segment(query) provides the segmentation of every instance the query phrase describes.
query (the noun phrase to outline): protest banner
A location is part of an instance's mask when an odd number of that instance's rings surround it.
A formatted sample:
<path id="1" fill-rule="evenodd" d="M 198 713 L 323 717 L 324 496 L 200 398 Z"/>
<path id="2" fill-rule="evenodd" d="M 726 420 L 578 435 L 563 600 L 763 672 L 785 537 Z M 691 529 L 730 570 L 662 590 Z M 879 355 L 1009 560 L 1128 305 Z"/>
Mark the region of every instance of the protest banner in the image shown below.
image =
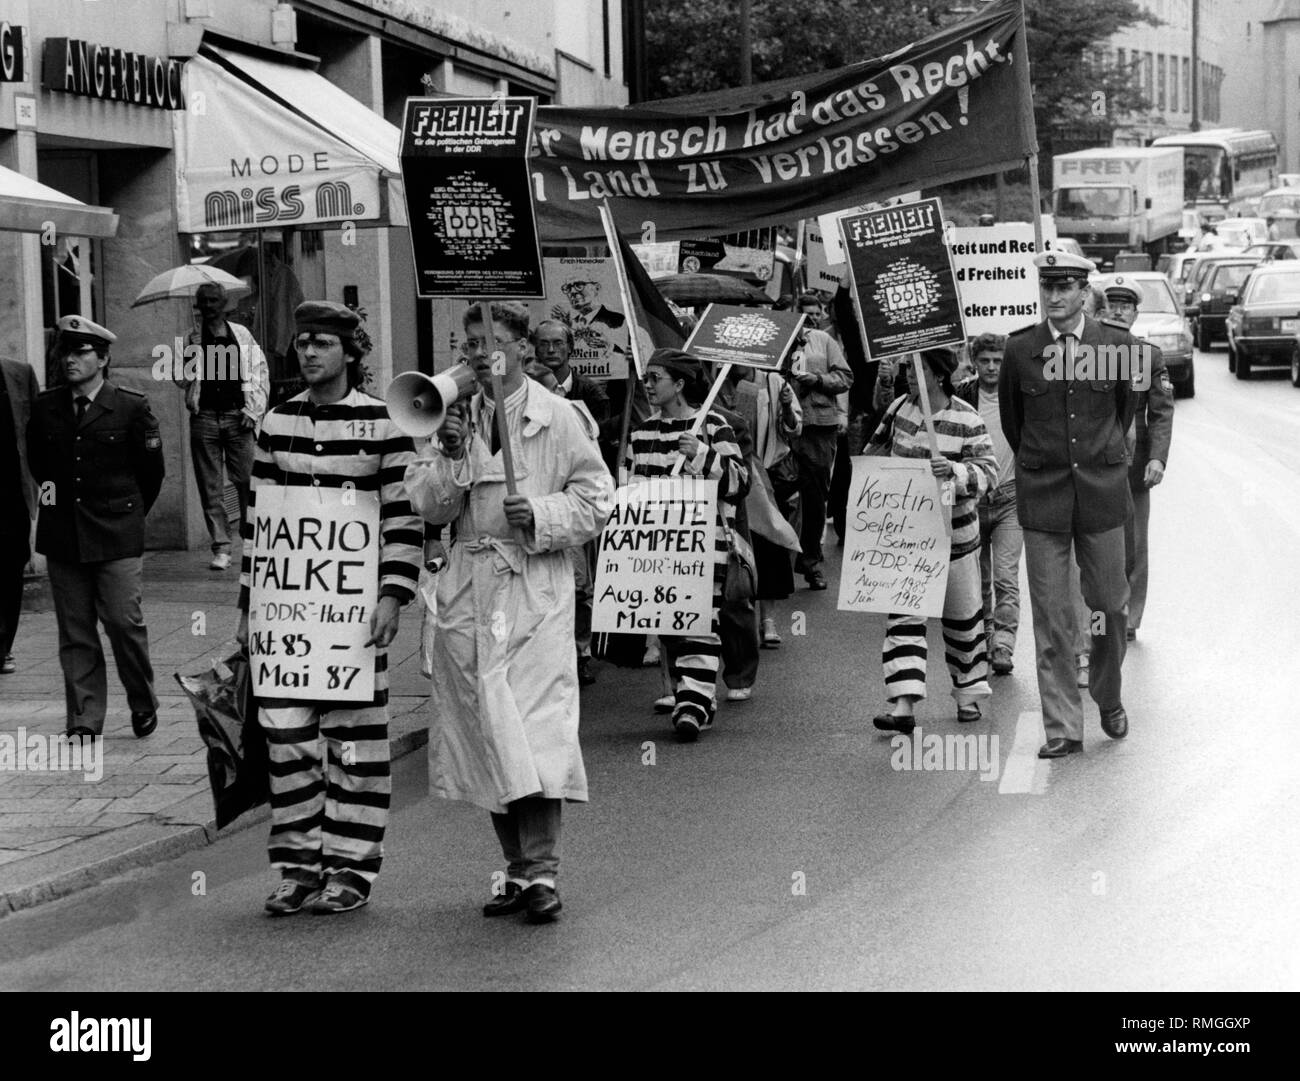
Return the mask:
<path id="1" fill-rule="evenodd" d="M 802 313 L 751 308 L 731 305 L 709 304 L 683 348 L 705 361 L 724 364 L 736 364 L 768 370 L 778 370 L 791 348 L 806 318 Z"/>
<path id="2" fill-rule="evenodd" d="M 920 190 L 900 194 L 887 199 L 864 203 L 860 205 L 818 215 L 815 220 L 820 230 L 828 261 L 832 264 L 844 264 L 847 258 L 841 237 L 839 224 L 842 219 L 869 211 L 881 209 L 919 201 L 921 194 Z"/>
<path id="3" fill-rule="evenodd" d="M 535 298 L 545 297 L 542 263 L 527 156 L 531 144 L 535 98 L 408 98 L 402 128 L 401 165 L 414 255 L 417 293 L 420 297 Z"/>
<path id="4" fill-rule="evenodd" d="M 706 635 L 711 630 L 718 483 L 715 479 L 679 477 L 639 479 L 617 490 L 615 505 L 600 540 L 594 590 L 592 626 L 594 632 L 637 632 L 662 636 Z"/>
<path id="5" fill-rule="evenodd" d="M 942 615 L 949 567 L 951 499 L 946 499 L 927 459 L 863 456 L 853 457 L 838 610 L 911 614 L 924 618 Z"/>
<path id="6" fill-rule="evenodd" d="M 548 243 L 600 243 L 597 205 L 606 198 L 618 203 L 620 221 L 653 224 L 656 241 L 713 235 L 719 227 L 749 229 L 832 211 L 852 204 L 1022 166 L 1036 147 L 1026 64 L 1011 58 L 1024 34 L 1022 0 L 987 0 L 965 17 L 896 52 L 835 70 L 627 108 L 541 107 L 532 166 L 538 184 L 537 211 Z"/>
<path id="7" fill-rule="evenodd" d="M 375 649 L 362 645 L 370 635 L 369 620 L 377 600 L 380 550 L 379 536 L 380 514 L 378 493 L 346 489 L 269 485 L 258 488 L 255 509 L 249 609 L 249 645 L 255 695 L 279 698 L 363 702 L 373 700 Z"/>
<path id="8" fill-rule="evenodd" d="M 574 345 L 568 362 L 576 373 L 596 380 L 625 379 L 628 374 L 628 326 L 615 268 L 611 257 L 584 258 L 563 257 L 543 259 L 548 291 L 544 301 L 533 301 L 528 304 L 533 328 L 544 320 L 556 320 L 566 325 L 574 335 Z"/>
<path id="9" fill-rule="evenodd" d="M 959 294 L 965 331 L 970 336 L 986 333 L 1005 335 L 1041 319 L 1037 271 L 1033 264 L 1035 253 L 1034 227 L 1031 223 L 1009 222 L 991 226 L 951 228 L 946 234 Z M 1045 229 L 1044 240 L 1055 240 L 1054 229 Z"/>
<path id="10" fill-rule="evenodd" d="M 962 345 L 965 337 L 951 258 L 942 233 L 942 209 L 938 199 L 930 199 L 846 217 L 839 223 L 846 252 L 853 300 L 869 358 L 875 359 L 947 345 Z"/>

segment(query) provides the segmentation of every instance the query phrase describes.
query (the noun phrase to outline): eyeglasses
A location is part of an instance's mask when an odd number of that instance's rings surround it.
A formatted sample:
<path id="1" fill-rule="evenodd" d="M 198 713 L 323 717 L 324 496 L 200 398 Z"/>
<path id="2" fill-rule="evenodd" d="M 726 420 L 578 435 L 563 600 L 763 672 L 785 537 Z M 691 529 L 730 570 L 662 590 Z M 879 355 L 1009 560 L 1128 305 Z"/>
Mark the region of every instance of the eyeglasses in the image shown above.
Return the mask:
<path id="1" fill-rule="evenodd" d="M 487 341 L 482 338 L 467 338 L 463 344 L 462 348 L 464 352 L 469 353 L 487 349 Z M 497 347 L 505 345 L 516 344 L 523 340 L 519 338 L 509 339 L 496 338 L 493 344 Z"/>
<path id="2" fill-rule="evenodd" d="M 313 347 L 319 352 L 326 351 L 342 343 L 337 337 L 328 337 L 317 335 L 297 337 L 294 341 L 294 347 L 301 352 Z"/>
<path id="3" fill-rule="evenodd" d="M 665 379 L 671 379 L 671 377 L 665 373 L 653 374 L 655 373 L 647 373 L 643 378 L 643 383 L 647 385 L 651 385 Z"/>

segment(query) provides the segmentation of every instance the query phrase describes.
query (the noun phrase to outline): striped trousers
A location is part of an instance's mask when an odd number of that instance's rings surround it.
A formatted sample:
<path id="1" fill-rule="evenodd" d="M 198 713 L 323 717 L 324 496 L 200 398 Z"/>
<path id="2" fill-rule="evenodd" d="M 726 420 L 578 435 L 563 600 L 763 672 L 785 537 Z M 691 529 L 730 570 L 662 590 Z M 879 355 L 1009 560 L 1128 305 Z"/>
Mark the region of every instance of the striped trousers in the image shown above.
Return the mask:
<path id="1" fill-rule="evenodd" d="M 666 658 L 674 685 L 675 702 L 672 718 L 674 725 L 680 716 L 693 720 L 703 728 L 712 726 L 716 712 L 716 685 L 722 657 L 719 614 L 721 599 L 721 583 L 714 579 L 710 634 L 697 636 L 660 636 L 659 641 Z"/>
<path id="2" fill-rule="evenodd" d="M 982 592 L 978 549 L 951 561 L 941 621 L 947 666 L 953 683 L 952 694 L 959 704 L 966 704 L 993 694 L 988 682 L 987 646 L 984 630 Z M 887 699 L 892 702 L 902 696 L 925 697 L 927 660 L 927 625 L 925 619 L 912 614 L 888 614 L 883 653 L 884 679 Z"/>
<path id="3" fill-rule="evenodd" d="M 391 775 L 387 706 L 369 704 L 352 707 L 332 707 L 326 703 L 292 703 L 279 699 L 276 707 L 261 706 L 258 718 L 266 734 L 269 752 L 272 825 L 268 847 L 271 864 L 285 878 L 315 886 L 331 878 L 368 896 L 380 866 L 391 795 Z"/>

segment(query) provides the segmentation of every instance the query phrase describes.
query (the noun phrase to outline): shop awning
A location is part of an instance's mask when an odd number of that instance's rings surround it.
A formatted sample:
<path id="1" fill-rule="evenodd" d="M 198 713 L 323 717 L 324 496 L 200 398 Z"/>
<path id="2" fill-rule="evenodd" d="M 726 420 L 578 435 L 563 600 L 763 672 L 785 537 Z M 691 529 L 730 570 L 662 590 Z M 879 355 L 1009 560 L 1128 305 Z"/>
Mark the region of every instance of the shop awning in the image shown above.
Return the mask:
<path id="1" fill-rule="evenodd" d="M 180 230 L 192 233 L 315 224 L 406 225 L 405 206 L 401 191 L 398 129 L 313 71 L 209 47 L 185 64 L 187 109 L 174 114 Z"/>
<path id="2" fill-rule="evenodd" d="M 52 223 L 57 235 L 102 238 L 115 236 L 118 226 L 118 215 L 108 208 L 85 204 L 16 171 L 0 166 L 0 231 L 44 233 Z"/>

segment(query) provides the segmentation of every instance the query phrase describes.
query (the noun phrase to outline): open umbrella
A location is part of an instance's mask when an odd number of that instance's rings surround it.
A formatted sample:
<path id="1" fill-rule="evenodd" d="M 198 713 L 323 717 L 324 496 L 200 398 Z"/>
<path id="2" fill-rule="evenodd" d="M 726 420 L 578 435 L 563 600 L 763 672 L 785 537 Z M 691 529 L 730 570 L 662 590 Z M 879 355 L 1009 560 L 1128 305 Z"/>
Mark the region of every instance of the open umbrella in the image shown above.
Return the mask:
<path id="1" fill-rule="evenodd" d="M 697 273 L 685 273 L 657 279 L 653 282 L 664 298 L 682 306 L 718 303 L 761 305 L 769 305 L 773 302 L 763 291 L 748 284 L 739 278 L 723 274 Z"/>
<path id="2" fill-rule="evenodd" d="M 186 264 L 160 273 L 148 282 L 131 306 L 136 307 L 144 304 L 172 298 L 186 298 L 194 296 L 199 286 L 205 284 L 218 284 L 225 288 L 228 296 L 238 296 L 250 292 L 249 287 L 240 279 L 225 271 L 206 264 Z"/>

